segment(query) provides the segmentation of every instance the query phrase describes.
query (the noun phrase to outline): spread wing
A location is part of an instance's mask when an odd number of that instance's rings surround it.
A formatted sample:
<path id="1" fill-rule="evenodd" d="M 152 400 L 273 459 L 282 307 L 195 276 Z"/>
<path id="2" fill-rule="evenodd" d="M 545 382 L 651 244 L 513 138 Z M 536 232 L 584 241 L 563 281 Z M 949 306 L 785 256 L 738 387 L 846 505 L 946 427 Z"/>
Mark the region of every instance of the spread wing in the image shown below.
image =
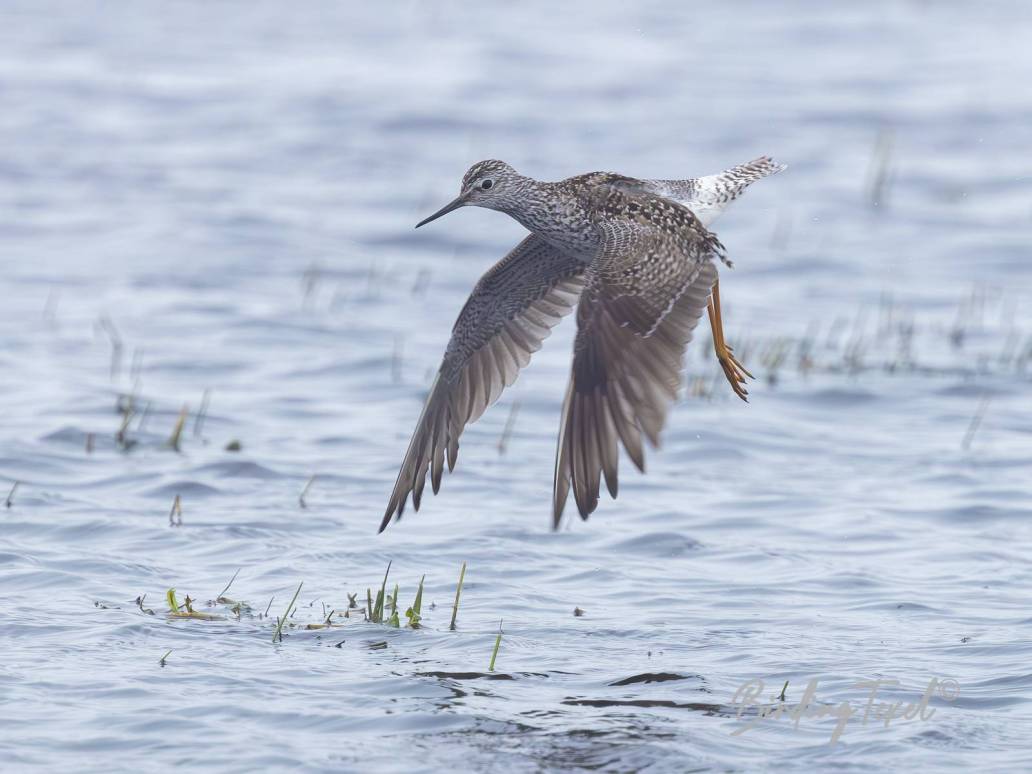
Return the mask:
<path id="1" fill-rule="evenodd" d="M 400 517 L 410 493 L 414 509 L 418 510 L 428 471 L 435 495 L 439 490 L 446 457 L 449 470 L 454 470 L 460 437 L 465 426 L 479 417 L 517 377 L 519 370 L 526 365 L 556 324 L 573 308 L 582 289 L 585 264 L 556 250 L 539 237 L 531 234 L 481 277 L 457 319 L 439 371 L 432 386 L 407 451 L 379 531 L 387 527 L 395 513 Z"/>
<path id="2" fill-rule="evenodd" d="M 553 527 L 557 528 L 571 487 L 581 516 L 586 519 L 597 506 L 602 476 L 612 497 L 617 495 L 618 444 L 622 444 L 638 469 L 644 471 L 642 435 L 656 448 L 667 413 L 681 385 L 684 352 L 718 277 L 714 259 L 723 256 L 723 247 L 689 210 L 665 198 L 611 188 L 595 208 L 595 222 L 603 240 L 600 252 L 587 271 L 585 288 L 577 310 L 578 332 L 575 341 L 572 371 L 561 418 L 554 482 Z"/>

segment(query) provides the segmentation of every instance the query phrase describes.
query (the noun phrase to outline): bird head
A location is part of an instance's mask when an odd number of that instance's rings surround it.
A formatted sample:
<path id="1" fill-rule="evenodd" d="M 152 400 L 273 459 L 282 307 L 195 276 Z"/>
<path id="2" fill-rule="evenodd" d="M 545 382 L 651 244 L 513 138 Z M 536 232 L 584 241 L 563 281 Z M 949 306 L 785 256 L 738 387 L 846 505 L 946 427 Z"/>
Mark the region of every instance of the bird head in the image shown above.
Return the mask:
<path id="1" fill-rule="evenodd" d="M 496 160 L 486 160 L 474 164 L 463 177 L 459 196 L 429 217 L 417 224 L 416 229 L 462 206 L 478 206 L 496 210 L 507 211 L 518 198 L 522 178 L 509 164 Z"/>

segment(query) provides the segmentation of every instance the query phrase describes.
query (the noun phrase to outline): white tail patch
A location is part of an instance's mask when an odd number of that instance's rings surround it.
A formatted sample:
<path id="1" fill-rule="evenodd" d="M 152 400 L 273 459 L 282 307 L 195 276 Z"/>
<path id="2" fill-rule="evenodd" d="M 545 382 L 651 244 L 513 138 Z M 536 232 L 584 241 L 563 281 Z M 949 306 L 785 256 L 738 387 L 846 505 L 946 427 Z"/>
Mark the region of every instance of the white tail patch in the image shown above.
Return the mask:
<path id="1" fill-rule="evenodd" d="M 707 227 L 753 182 L 785 170 L 786 165 L 774 161 L 768 157 L 764 156 L 726 170 L 717 174 L 681 181 L 668 180 L 655 182 L 658 192 L 689 208 L 699 219 L 703 225 Z"/>

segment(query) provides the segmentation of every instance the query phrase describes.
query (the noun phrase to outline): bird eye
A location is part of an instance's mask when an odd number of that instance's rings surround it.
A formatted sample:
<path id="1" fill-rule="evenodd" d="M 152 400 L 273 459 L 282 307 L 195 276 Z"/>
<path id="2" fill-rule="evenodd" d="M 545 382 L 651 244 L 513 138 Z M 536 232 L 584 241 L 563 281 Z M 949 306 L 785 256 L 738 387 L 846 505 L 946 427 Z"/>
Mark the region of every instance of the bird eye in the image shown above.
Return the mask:
<path id="1" fill-rule="evenodd" d="M 493 181 L 490 179 L 486 179 L 482 182 L 480 187 L 484 190 L 490 189 L 493 185 Z"/>

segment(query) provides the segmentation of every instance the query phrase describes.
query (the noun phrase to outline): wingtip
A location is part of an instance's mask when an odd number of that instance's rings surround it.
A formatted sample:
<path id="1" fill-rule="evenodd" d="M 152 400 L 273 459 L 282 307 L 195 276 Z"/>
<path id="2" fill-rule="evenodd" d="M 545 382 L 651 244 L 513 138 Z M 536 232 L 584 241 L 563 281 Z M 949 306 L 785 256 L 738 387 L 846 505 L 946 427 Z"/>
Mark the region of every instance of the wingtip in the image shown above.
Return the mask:
<path id="1" fill-rule="evenodd" d="M 381 534 L 393 521 L 400 521 L 407 501 L 407 494 L 406 498 L 399 503 L 394 495 L 391 500 L 386 510 L 378 529 L 377 534 Z"/>
<path id="2" fill-rule="evenodd" d="M 598 501 L 597 495 L 594 495 L 594 502 L 589 502 L 583 509 L 578 502 L 578 509 L 580 517 L 583 521 L 587 521 L 597 507 Z"/>
<path id="3" fill-rule="evenodd" d="M 553 502 L 552 523 L 551 528 L 553 532 L 557 532 L 561 525 L 563 512 L 565 508 L 565 504 L 566 500 L 565 496 L 560 500 L 558 489 L 554 483 L 553 494 Z"/>

